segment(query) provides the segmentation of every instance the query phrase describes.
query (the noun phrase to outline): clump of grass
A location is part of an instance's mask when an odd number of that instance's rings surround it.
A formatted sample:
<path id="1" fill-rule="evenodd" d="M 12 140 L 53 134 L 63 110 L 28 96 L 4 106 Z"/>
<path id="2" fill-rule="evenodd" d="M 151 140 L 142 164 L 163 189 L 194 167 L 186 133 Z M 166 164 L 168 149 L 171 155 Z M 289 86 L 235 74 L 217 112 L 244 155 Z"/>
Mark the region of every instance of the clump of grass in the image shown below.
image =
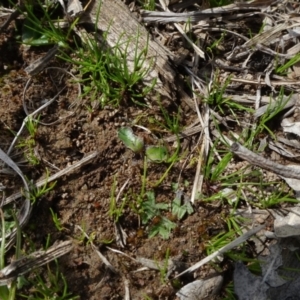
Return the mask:
<path id="1" fill-rule="evenodd" d="M 34 3 L 26 2 L 24 11 L 25 19 L 22 30 L 22 43 L 34 46 L 39 46 L 52 45 L 57 44 L 62 47 L 68 47 L 70 35 L 71 35 L 73 26 L 79 20 L 75 20 L 73 25 L 65 31 L 60 28 L 60 26 L 55 26 L 55 23 L 59 21 L 53 17 L 54 14 L 59 4 L 50 1 L 43 3 L 39 1 Z"/>
<path id="2" fill-rule="evenodd" d="M 231 114 L 229 115 L 235 116 L 237 115 L 236 111 L 243 111 L 251 113 L 253 113 L 253 109 L 249 107 L 240 104 L 235 101 L 232 100 L 229 96 L 225 96 L 225 92 L 227 88 L 230 83 L 231 79 L 230 77 L 227 78 L 224 84 L 221 84 L 218 79 L 219 77 L 218 72 L 217 72 L 212 83 L 211 89 L 207 98 L 206 101 L 212 109 L 218 112 L 222 115 L 226 115 Z"/>
<path id="3" fill-rule="evenodd" d="M 138 51 L 139 37 L 139 33 L 134 37 L 130 37 L 125 43 L 120 40 L 124 37 L 120 35 L 118 43 L 114 47 L 109 49 L 104 47 L 106 36 L 105 32 L 103 36 L 104 38 L 103 43 L 100 47 L 96 38 L 82 34 L 80 45 L 73 36 L 72 30 L 79 19 L 75 19 L 66 31 L 60 29 L 59 26 L 55 26 L 56 21 L 52 15 L 56 8 L 54 4 L 48 5 L 44 5 L 38 1 L 38 7 L 29 4 L 25 6 L 27 15 L 23 30 L 23 43 L 38 46 L 50 44 L 58 44 L 61 53 L 60 57 L 78 67 L 81 77 L 80 81 L 83 86 L 83 96 L 89 96 L 91 102 L 99 101 L 101 107 L 108 105 L 118 106 L 122 103 L 130 101 L 143 106 L 143 97 L 151 91 L 155 84 L 155 80 L 148 86 L 143 86 L 142 81 L 149 71 L 151 66 L 145 68 L 144 64 L 147 58 L 148 42 L 142 51 Z M 131 70 L 127 61 L 129 44 L 136 44 Z M 68 54 L 70 50 L 74 53 L 72 57 Z"/>
<path id="4" fill-rule="evenodd" d="M 104 49 L 98 45 L 97 40 L 86 35 L 84 44 L 80 48 L 77 44 L 76 59 L 64 58 L 68 61 L 77 66 L 82 78 L 81 81 L 84 91 L 83 96 L 89 95 L 91 101 L 99 100 L 101 107 L 108 105 L 118 106 L 122 103 L 132 102 L 136 104 L 143 105 L 142 101 L 145 96 L 151 91 L 155 84 L 155 80 L 148 86 L 143 87 L 142 82 L 150 69 L 143 66 L 146 59 L 148 43 L 141 52 L 138 52 L 139 35 L 138 32 L 136 37 L 128 39 L 125 45 L 119 40 L 116 46 L 111 49 Z M 129 44 L 134 42 L 136 44 L 132 70 L 128 66 L 127 60 Z"/>
<path id="5" fill-rule="evenodd" d="M 20 277 L 19 282 L 19 289 L 25 288 L 26 286 L 30 286 L 29 291 L 29 295 L 25 294 L 21 292 L 17 294 L 23 299 L 34 300 L 56 299 L 57 300 L 75 300 L 79 299 L 79 296 L 74 296 L 69 290 L 68 284 L 64 276 L 60 270 L 59 265 L 57 259 L 55 259 L 53 264 L 47 264 L 46 268 L 46 272 L 42 273 L 38 270 L 33 271 L 29 279 L 25 279 L 25 277 Z M 46 249 L 48 248 L 50 240 L 50 235 L 48 235 L 46 243 Z M 32 245 L 34 250 L 33 243 Z"/>

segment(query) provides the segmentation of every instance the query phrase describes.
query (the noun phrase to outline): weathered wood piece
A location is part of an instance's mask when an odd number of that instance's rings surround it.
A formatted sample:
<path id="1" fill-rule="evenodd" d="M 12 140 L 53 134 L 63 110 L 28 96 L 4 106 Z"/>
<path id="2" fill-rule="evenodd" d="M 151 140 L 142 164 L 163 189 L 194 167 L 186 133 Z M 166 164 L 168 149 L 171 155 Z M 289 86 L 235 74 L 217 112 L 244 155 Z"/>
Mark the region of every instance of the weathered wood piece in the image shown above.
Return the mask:
<path id="1" fill-rule="evenodd" d="M 236 142 L 231 145 L 231 152 L 232 152 L 237 155 L 241 158 L 247 161 L 253 165 L 255 165 L 272 172 L 282 177 L 300 179 L 300 168 L 298 168 L 294 166 L 288 166 L 282 165 L 270 160 L 263 157 L 253 152 Z"/>
<path id="2" fill-rule="evenodd" d="M 81 17 L 81 23 L 88 23 L 97 24 L 98 30 L 106 33 L 106 37 L 105 41 L 111 49 L 117 45 L 127 54 L 127 60 L 128 66 L 132 71 L 136 50 L 139 54 L 147 48 L 146 58 L 143 67 L 150 70 L 144 79 L 144 84 L 150 86 L 154 78 L 156 81 L 154 92 L 173 100 L 178 90 L 186 103 L 194 110 L 194 103 L 180 88 L 180 84 L 179 79 L 172 65 L 171 59 L 169 58 L 171 54 L 166 51 L 160 44 L 152 40 L 144 26 L 139 22 L 129 10 L 127 6 L 119 0 L 92 0 L 86 11 Z"/>
<path id="3" fill-rule="evenodd" d="M 55 244 L 49 248 L 45 251 L 42 250 L 32 253 L 28 256 L 19 259 L 14 261 L 4 268 L 0 270 L 0 286 L 8 285 L 14 280 L 16 280 L 16 278 L 29 272 L 32 270 L 44 265 L 57 258 L 71 251 L 73 247 L 71 241 L 60 242 Z"/>

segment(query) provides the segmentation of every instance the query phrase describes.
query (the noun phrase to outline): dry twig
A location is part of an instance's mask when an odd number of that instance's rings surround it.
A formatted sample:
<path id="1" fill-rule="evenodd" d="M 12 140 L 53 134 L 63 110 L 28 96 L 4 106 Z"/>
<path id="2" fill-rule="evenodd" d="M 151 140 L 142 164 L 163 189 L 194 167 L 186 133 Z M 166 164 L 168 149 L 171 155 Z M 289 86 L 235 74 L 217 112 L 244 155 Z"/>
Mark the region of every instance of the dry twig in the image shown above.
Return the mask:
<path id="1" fill-rule="evenodd" d="M 286 177 L 287 178 L 291 178 L 300 179 L 300 168 L 296 168 L 291 166 L 286 166 L 276 163 L 257 154 L 249 150 L 238 143 L 234 142 L 231 146 L 231 151 L 238 156 L 243 159 L 254 165 L 258 166 L 262 168 L 270 171 L 280 176 Z"/>

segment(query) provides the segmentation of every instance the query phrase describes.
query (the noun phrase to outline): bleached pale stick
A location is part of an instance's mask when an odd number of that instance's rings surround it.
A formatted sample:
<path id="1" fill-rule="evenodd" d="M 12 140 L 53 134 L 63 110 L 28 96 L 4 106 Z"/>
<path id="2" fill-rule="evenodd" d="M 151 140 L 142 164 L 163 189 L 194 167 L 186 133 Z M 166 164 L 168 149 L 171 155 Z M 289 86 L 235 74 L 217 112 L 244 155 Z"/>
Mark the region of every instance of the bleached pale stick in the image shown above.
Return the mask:
<path id="1" fill-rule="evenodd" d="M 74 163 L 73 165 L 69 166 L 53 175 L 45 179 L 39 181 L 34 184 L 35 187 L 38 188 L 61 177 L 62 176 L 67 174 L 76 170 L 82 166 L 90 162 L 90 160 L 91 160 L 97 156 L 98 152 L 94 151 L 83 158 L 79 161 Z M 17 192 L 10 196 L 5 199 L 4 204 L 5 205 L 19 198 L 23 195 L 21 192 Z"/>
<path id="2" fill-rule="evenodd" d="M 163 23 L 178 22 L 198 22 L 213 17 L 218 17 L 224 14 L 231 14 L 236 12 L 240 12 L 259 9 L 261 7 L 265 7 L 270 5 L 277 0 L 272 0 L 262 1 L 258 0 L 253 2 L 248 5 L 244 3 L 242 5 L 236 4 L 231 4 L 224 6 L 206 9 L 201 11 L 185 12 L 181 13 L 149 11 L 145 10 L 141 11 L 141 14 L 144 22 L 159 22 Z"/>
<path id="3" fill-rule="evenodd" d="M 189 128 L 182 130 L 179 134 L 173 135 L 162 139 L 165 141 L 168 142 L 173 142 L 177 140 L 178 139 L 182 139 L 198 133 L 203 129 L 202 125 L 196 125 L 195 127 Z"/>
<path id="4" fill-rule="evenodd" d="M 24 257 L 13 262 L 1 270 L 0 271 L 0 286 L 8 285 L 14 280 L 18 277 L 29 272 L 34 269 L 46 264 L 51 261 L 71 251 L 72 247 L 73 247 L 71 241 L 66 241 L 52 246 L 45 251 L 37 251 L 32 253 L 28 256 Z"/>
<path id="5" fill-rule="evenodd" d="M 29 186 L 23 174 L 23 173 L 14 161 L 0 148 L 0 160 L 4 161 L 7 165 L 13 169 L 22 179 L 24 185 L 24 189 L 25 199 L 20 209 L 19 210 L 17 217 L 19 225 L 20 228 L 26 224 L 30 216 L 31 210 L 31 204 L 29 199 L 29 195 L 30 191 Z M 1 242 L 3 238 L 8 240 L 5 245 L 6 249 L 7 248 L 11 247 L 15 237 L 17 233 L 17 228 L 14 228 L 11 232 L 7 233 L 5 237 L 1 237 L 0 240 Z M 1 202 L 1 208 L 4 204 L 4 201 Z"/>
<path id="6" fill-rule="evenodd" d="M 263 229 L 265 225 L 261 225 L 250 230 L 230 243 L 213 253 L 192 266 L 181 273 L 175 276 L 175 278 L 176 278 L 188 272 L 192 272 L 196 270 L 213 259 L 223 254 L 242 243 L 249 239 L 250 237 L 258 232 L 262 229 Z"/>
<path id="7" fill-rule="evenodd" d="M 65 87 L 57 93 L 53 98 L 44 104 L 36 110 L 30 114 L 27 113 L 25 109 L 27 116 L 23 121 L 22 125 L 12 142 L 7 152 L 7 154 L 8 156 L 11 152 L 14 146 L 21 134 L 28 120 L 30 120 L 30 118 L 32 118 L 41 111 L 55 101 L 55 100 L 61 93 L 65 88 Z M 27 84 L 29 82 L 28 80 Z"/>
<path id="8" fill-rule="evenodd" d="M 29 75 L 32 76 L 34 76 L 41 72 L 41 71 L 45 69 L 45 68 L 51 61 L 59 51 L 59 45 L 57 44 L 49 50 L 44 56 L 40 57 L 29 65 L 29 66 L 25 68 L 25 72 Z"/>
<path id="9" fill-rule="evenodd" d="M 241 158 L 249 162 L 250 164 L 258 166 L 262 168 L 270 171 L 278 175 L 283 177 L 290 178 L 300 179 L 300 167 L 298 168 L 290 166 L 285 166 L 265 158 L 251 151 L 238 143 L 234 142 L 231 146 L 231 151 L 235 154 L 239 156 Z"/>

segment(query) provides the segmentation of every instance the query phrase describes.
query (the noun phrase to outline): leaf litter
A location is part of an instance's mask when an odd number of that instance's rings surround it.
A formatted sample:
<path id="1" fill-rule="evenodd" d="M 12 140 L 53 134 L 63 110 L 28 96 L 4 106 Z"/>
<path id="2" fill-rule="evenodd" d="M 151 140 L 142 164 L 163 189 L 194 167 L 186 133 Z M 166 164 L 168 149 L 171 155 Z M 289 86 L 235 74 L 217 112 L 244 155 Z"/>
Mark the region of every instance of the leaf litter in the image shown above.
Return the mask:
<path id="1" fill-rule="evenodd" d="M 147 26 L 156 44 L 150 43 L 157 54 L 150 54 L 147 58 L 157 56 L 157 61 L 148 61 L 149 78 L 143 80 L 146 85 L 156 77 L 155 87 L 165 99 L 164 106 L 171 111 L 174 100 L 185 109 L 185 120 L 179 137 L 159 133 L 163 141 L 177 143 L 181 138 L 182 150 L 192 151 L 187 158 L 191 166 L 181 164 L 182 158 L 175 163 L 166 183 L 157 192 L 157 207 L 168 208 L 166 200 L 174 193 L 170 187 L 173 182 L 179 181 L 185 194 L 194 206 L 194 212 L 176 225 L 182 229 L 172 232 L 169 245 L 157 237 L 148 240 L 146 232 L 152 224 L 155 228 L 155 217 L 148 219 L 154 223 L 141 226 L 139 220 L 127 206 L 119 224 L 127 235 L 127 244 L 118 244 L 131 254 L 141 252 L 150 259 L 161 261 L 168 251 L 191 266 L 180 274 L 192 272 L 195 279 L 209 277 L 209 268 L 202 270 L 202 277 L 196 269 L 231 249 L 229 245 L 236 248 L 264 226 L 247 230 L 244 234 L 209 256 L 200 248 L 208 247 L 209 239 L 203 242 L 197 235 L 204 219 L 220 213 L 218 204 L 215 208 L 200 200 L 218 191 L 227 199 L 223 182 L 209 182 L 203 171 L 211 159 L 210 152 L 214 153 L 211 174 L 222 159 L 219 150 L 229 151 L 250 163 L 251 168 L 259 167 L 263 176 L 266 169 L 285 179 L 295 193 L 297 184 L 290 184 L 290 179 L 299 179 L 298 168 L 289 159 L 297 160 L 298 156 L 294 146 L 297 142 L 298 85 L 297 60 L 293 57 L 298 54 L 299 23 L 295 13 L 300 5 L 287 1 L 265 1 L 257 0 L 249 3 L 234 3 L 221 7 L 205 8 L 190 0 L 182 12 L 183 2 L 177 1 L 170 3 L 161 0 L 156 5 L 158 12 L 140 11 L 141 20 Z M 145 273 L 132 280 L 134 268 L 123 260 L 106 252 L 105 242 L 115 236 L 114 229 L 117 224 L 108 221 L 107 206 L 113 177 L 118 173 L 117 186 L 129 185 L 132 194 L 136 193 L 140 181 L 139 174 L 147 171 L 140 166 L 139 157 L 129 152 L 118 141 L 117 134 L 129 149 L 139 153 L 144 146 L 143 141 L 132 131 L 128 120 L 136 118 L 134 108 L 121 106 L 114 115 L 110 106 L 89 114 L 82 108 L 77 116 L 72 115 L 54 127 L 41 129 L 42 136 L 40 147 L 41 155 L 57 163 L 62 170 L 70 163 L 74 165 L 88 153 L 97 153 L 97 163 L 82 169 L 82 174 L 76 174 L 66 186 L 63 180 L 49 198 L 50 206 L 69 211 L 61 214 L 63 223 L 69 228 L 64 237 L 76 238 L 73 224 L 86 223 L 90 233 L 96 232 L 96 240 L 110 258 L 109 268 L 129 278 L 115 278 L 116 282 L 123 282 L 124 290 L 117 284 L 113 290 L 106 281 L 114 279 L 101 264 L 101 273 L 93 267 L 97 261 L 95 257 L 89 262 L 84 262 L 86 255 L 94 256 L 84 243 L 79 244 L 72 268 L 77 269 L 87 264 L 91 275 L 99 278 L 98 284 L 85 283 L 91 292 L 81 290 L 81 295 L 90 299 L 110 299 L 125 296 L 129 299 L 145 295 L 175 299 L 176 291 L 184 291 L 189 284 L 195 290 L 199 280 L 182 279 L 180 285 L 188 284 L 180 290 L 178 286 L 159 283 Z M 291 292 L 284 297 L 291 297 L 296 293 L 293 287 L 297 282 L 297 276 L 287 282 L 271 281 L 271 274 L 278 279 L 276 271 L 284 262 L 284 247 L 291 248 L 289 237 L 299 234 L 293 230 L 297 227 L 297 214 L 290 212 L 284 218 L 284 224 L 269 224 L 278 233 L 283 227 L 286 234 L 277 236 L 277 247 L 269 239 L 266 244 L 271 254 L 266 255 L 269 262 L 262 267 L 262 277 L 257 277 L 248 271 L 244 264 L 236 263 L 233 278 L 235 292 L 239 299 L 248 299 L 254 292 L 261 300 L 269 294 L 274 299 L 283 299 L 280 285 Z M 160 152 L 166 153 L 168 149 L 163 146 L 158 146 L 148 155 L 153 162 L 148 167 L 149 176 L 157 180 L 162 166 L 154 162 L 167 163 Z M 19 130 L 16 118 L 20 119 L 17 98 L 9 114 L 2 110 L 3 121 L 1 130 Z M 22 94 L 12 76 L 4 72 L 8 67 L 7 62 L 3 60 L 1 72 L 7 76 L 0 88 L 12 98 Z M 110 8 L 106 1 L 102 8 L 107 17 L 99 20 L 96 26 L 103 31 L 108 30 L 108 24 L 114 28 L 110 18 L 111 8 L 124 8 L 120 1 L 113 1 Z M 241 199 L 249 204 L 250 196 L 258 197 L 263 190 L 256 190 L 256 194 L 235 188 L 230 191 L 232 202 L 243 206 Z M 55 63 L 56 45 L 45 60 L 38 57 L 38 67 L 27 73 L 32 75 L 47 76 L 44 63 Z M 131 55 L 132 49 L 109 32 L 106 41 L 109 47 L 114 47 L 120 42 L 122 51 L 127 51 L 129 67 L 133 67 Z M 129 33 L 141 27 L 140 35 L 146 34 L 142 26 L 134 20 L 130 12 L 125 9 Z M 89 19 L 95 22 L 95 1 L 83 12 L 82 23 Z M 156 116 L 159 106 L 155 105 L 155 92 L 148 97 L 150 116 Z M 223 171 L 229 182 L 231 174 L 226 169 L 238 170 L 238 158 L 234 157 Z M 181 48 L 187 49 L 178 66 L 171 65 L 166 57 L 175 58 Z M 83 8 L 74 1 L 68 4 L 69 11 L 75 16 Z M 17 193 L 18 181 L 10 182 L 3 177 L 3 186 L 8 186 Z M 1 31 L 5 31 L 9 24 L 19 14 L 12 14 L 10 18 L 2 24 Z M 7 141 L 12 140 L 5 132 L 3 139 L 4 148 L 10 152 Z M 37 181 L 44 170 L 38 167 L 32 175 Z M 225 292 L 221 279 L 214 290 L 221 291 L 220 298 Z M 255 145 L 263 139 L 265 145 L 257 155 Z M 130 10 L 139 15 L 139 6 L 129 3 Z M 182 299 L 205 299 L 197 293 Z M 69 110 L 65 107 L 56 107 L 50 112 L 58 116 L 59 109 Z M 230 265 L 220 263 L 222 276 Z M 91 240 L 92 250 L 99 256 L 98 248 Z M 138 124 L 148 128 L 151 124 L 149 120 Z M 183 179 L 195 183 L 184 188 Z M 43 228 L 45 234 L 52 231 L 49 224 Z M 158 264 L 156 271 L 162 272 L 165 264 Z M 271 159 L 279 157 L 273 153 L 279 153 L 280 164 Z M 203 256 L 199 264 L 193 256 Z M 75 100 L 77 96 L 74 92 L 68 95 Z M 162 213 L 158 222 L 169 215 Z M 84 229 L 85 240 L 91 236 Z M 130 195 L 121 188 L 124 198 Z M 142 209 L 141 201 L 134 209 Z M 251 288 L 247 291 L 241 287 L 246 285 Z M 3 108 L 7 101 L 2 96 Z M 139 200 L 145 201 L 145 192 Z M 284 209 L 293 208 L 284 203 Z M 4 41 L 1 37 L 1 46 L 5 47 Z M 159 215 L 161 210 L 157 209 L 154 214 Z M 101 256 L 102 261 L 109 262 L 105 257 Z M 227 212 L 221 208 L 221 216 Z M 182 83 L 184 75 L 187 84 Z M 54 239 L 60 236 L 53 234 Z M 252 288 L 255 282 L 257 289 Z M 221 225 L 219 230 L 226 228 Z"/>

